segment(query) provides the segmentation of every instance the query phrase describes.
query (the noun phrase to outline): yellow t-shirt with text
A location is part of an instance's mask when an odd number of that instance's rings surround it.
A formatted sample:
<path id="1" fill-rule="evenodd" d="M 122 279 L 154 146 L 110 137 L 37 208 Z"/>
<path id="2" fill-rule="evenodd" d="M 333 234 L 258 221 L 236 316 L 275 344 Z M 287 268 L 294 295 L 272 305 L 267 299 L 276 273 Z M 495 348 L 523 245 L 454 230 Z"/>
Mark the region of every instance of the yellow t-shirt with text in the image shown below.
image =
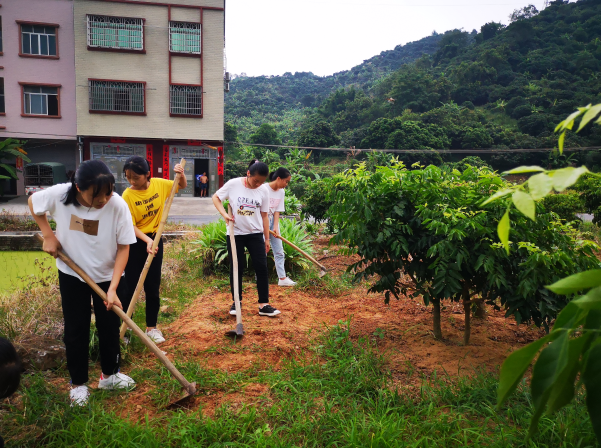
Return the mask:
<path id="1" fill-rule="evenodd" d="M 169 195 L 174 181 L 158 178 L 151 178 L 148 189 L 144 190 L 133 190 L 129 187 L 123 192 L 122 197 L 128 205 L 131 213 L 134 226 L 138 227 L 144 234 L 154 233 L 157 231 L 162 216 L 162 212 L 166 201 Z"/>

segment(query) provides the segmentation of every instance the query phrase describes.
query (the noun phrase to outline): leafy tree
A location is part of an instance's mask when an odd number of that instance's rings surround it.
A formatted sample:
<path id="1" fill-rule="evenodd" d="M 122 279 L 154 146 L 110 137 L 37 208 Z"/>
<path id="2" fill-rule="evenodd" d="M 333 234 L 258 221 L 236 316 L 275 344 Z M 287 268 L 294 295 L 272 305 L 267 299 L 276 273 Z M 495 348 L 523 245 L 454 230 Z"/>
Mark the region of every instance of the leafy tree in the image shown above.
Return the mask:
<path id="1" fill-rule="evenodd" d="M 538 325 L 546 325 L 566 303 L 561 297 L 536 286 L 541 279 L 554 282 L 565 269 L 575 272 L 597 264 L 591 245 L 576 245 L 577 236 L 571 228 L 555 221 L 553 214 L 542 215 L 534 222 L 524 217 L 517 217 L 520 236 L 533 243 L 522 244 L 509 256 L 501 245 L 491 243 L 496 235 L 496 224 L 505 211 L 503 206 L 496 204 L 484 211 L 479 207 L 492 191 L 508 188 L 508 184 L 488 169 L 468 168 L 462 172 L 442 170 L 432 165 L 424 169 L 407 170 L 401 163 L 390 167 L 380 167 L 372 174 L 363 166 L 335 177 L 336 191 L 330 190 L 328 201 L 332 203 L 328 212 L 332 227 L 339 229 L 334 241 L 346 245 L 362 259 L 348 269 L 355 270 L 357 279 L 375 276 L 369 292 L 384 292 L 387 301 L 393 296 L 422 297 L 426 305 L 433 303 L 433 330 L 436 337 L 441 339 L 440 316 L 442 300 L 456 301 L 463 304 L 465 313 L 464 344 L 469 342 L 472 304 L 484 301 L 494 306 L 502 306 L 520 322 L 532 321 Z"/>
<path id="2" fill-rule="evenodd" d="M 254 144 L 275 145 L 281 145 L 281 141 L 278 136 L 277 132 L 272 124 L 264 123 L 259 127 L 255 133 L 250 136 L 250 142 Z"/>
<path id="3" fill-rule="evenodd" d="M 338 144 L 340 140 L 338 136 L 334 132 L 330 124 L 324 121 L 320 121 L 311 126 L 300 133 L 298 141 L 299 146 L 313 147 L 326 148 Z"/>
<path id="4" fill-rule="evenodd" d="M 509 17 L 510 21 L 514 22 L 526 19 L 530 19 L 539 13 L 538 9 L 534 5 L 530 4 L 520 9 L 515 9 Z"/>
<path id="5" fill-rule="evenodd" d="M 505 28 L 505 25 L 495 22 L 489 22 L 482 26 L 481 29 L 482 40 L 488 40 L 494 37 L 500 31 Z"/>
<path id="6" fill-rule="evenodd" d="M 2 169 L 9 175 L 0 174 L 0 180 L 5 179 L 17 179 L 17 170 L 7 163 L 15 161 L 17 157 L 21 157 L 24 162 L 30 162 L 26 152 L 21 148 L 25 143 L 24 141 L 20 141 L 12 138 L 8 138 L 1 142 L 0 143 L 0 169 Z M 0 197 L 4 192 L 1 185 L 0 186 Z"/>

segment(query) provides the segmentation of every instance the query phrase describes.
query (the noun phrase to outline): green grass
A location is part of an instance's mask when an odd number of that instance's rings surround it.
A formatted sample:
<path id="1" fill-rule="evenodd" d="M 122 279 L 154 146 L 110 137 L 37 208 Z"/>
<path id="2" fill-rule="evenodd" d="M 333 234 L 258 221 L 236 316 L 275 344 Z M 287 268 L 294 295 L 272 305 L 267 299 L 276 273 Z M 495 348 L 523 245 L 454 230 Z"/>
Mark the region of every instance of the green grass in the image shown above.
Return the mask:
<path id="1" fill-rule="evenodd" d="M 234 373 L 207 370 L 191 362 L 178 365 L 186 377 L 197 382 L 200 395 L 222 391 L 242 391 L 248 383 L 269 385 L 269 393 L 258 405 L 234 409 L 223 405 L 212 419 L 203 417 L 201 411 L 162 411 L 154 419 L 134 423 L 116 416 L 122 405 L 109 408 L 104 403 L 112 393 L 93 392 L 89 408 L 71 409 L 64 395 L 56 391 L 41 374 L 27 375 L 24 381 L 22 403 L 18 406 L 4 406 L 0 417 L 4 434 L 12 446 L 89 447 L 218 447 L 225 446 L 248 447 L 447 447 L 481 446 L 500 447 L 594 447 L 596 443 L 582 398 L 554 416 L 542 418 L 539 433 L 526 445 L 524 440 L 532 411 L 529 394 L 523 386 L 500 413 L 494 410 L 497 380 L 483 372 L 473 378 L 453 381 L 440 377 L 425 378 L 409 393 L 391 388 L 391 379 L 384 360 L 367 340 L 350 340 L 348 323 L 341 323 L 316 340 L 311 359 L 306 362 L 289 362 L 280 372 L 254 365 L 244 372 Z M 130 374 L 153 384 L 152 400 L 158 405 L 180 388 L 164 369 L 136 368 Z"/>
<path id="2" fill-rule="evenodd" d="M 45 268 L 52 267 L 55 265 L 53 258 L 49 255 L 40 251 L 0 251 L 0 272 L 3 272 L 0 276 L 0 291 L 6 291 L 25 287 L 31 282 L 31 278 L 49 275 Z"/>

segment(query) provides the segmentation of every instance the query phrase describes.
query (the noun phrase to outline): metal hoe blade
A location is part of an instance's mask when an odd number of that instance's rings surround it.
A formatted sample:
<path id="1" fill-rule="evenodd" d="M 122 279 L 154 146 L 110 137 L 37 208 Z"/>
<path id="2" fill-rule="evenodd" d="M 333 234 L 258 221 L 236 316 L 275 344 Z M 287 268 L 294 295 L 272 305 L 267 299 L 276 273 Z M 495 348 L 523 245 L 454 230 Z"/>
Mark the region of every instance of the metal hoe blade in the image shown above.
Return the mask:
<path id="1" fill-rule="evenodd" d="M 180 397 L 173 400 L 163 407 L 166 409 L 179 408 L 186 408 L 185 404 L 195 395 L 196 391 L 196 383 L 190 383 L 193 389 L 193 393 L 191 390 L 184 390 Z"/>
<path id="2" fill-rule="evenodd" d="M 226 337 L 229 337 L 236 340 L 237 339 L 241 339 L 244 335 L 243 326 L 241 323 L 236 325 L 236 329 L 234 330 L 227 331 L 225 334 Z"/>

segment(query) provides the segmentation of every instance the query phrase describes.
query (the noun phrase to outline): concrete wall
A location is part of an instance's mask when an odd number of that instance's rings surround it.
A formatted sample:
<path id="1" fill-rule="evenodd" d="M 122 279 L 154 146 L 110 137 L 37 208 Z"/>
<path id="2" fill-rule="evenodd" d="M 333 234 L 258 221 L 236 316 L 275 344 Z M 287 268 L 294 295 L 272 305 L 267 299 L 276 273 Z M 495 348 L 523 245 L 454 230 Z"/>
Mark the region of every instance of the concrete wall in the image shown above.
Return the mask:
<path id="1" fill-rule="evenodd" d="M 39 138 L 68 139 L 75 140 L 76 132 L 74 50 L 73 19 L 73 2 L 69 0 L 10 0 L 1 2 L 0 14 L 2 21 L 3 55 L 0 56 L 0 66 L 4 67 L 0 72 L 0 77 L 4 77 L 6 116 L 0 116 L 0 126 L 6 126 L 5 130 L 0 130 L 0 138 L 9 137 L 26 139 Z M 20 48 L 20 38 L 17 20 L 58 24 L 58 45 L 59 59 L 32 58 L 19 56 Z M 62 118 L 21 117 L 22 106 L 21 87 L 18 82 L 60 84 L 60 113 Z"/>
<path id="2" fill-rule="evenodd" d="M 223 140 L 224 97 L 223 92 L 224 11 L 204 11 L 202 35 L 203 43 L 203 118 L 169 117 L 169 57 L 168 8 L 163 6 L 136 5 L 124 3 L 87 0 L 74 0 L 74 23 L 76 46 L 75 53 L 76 85 L 87 85 L 89 78 L 146 82 L 146 116 L 118 115 L 89 113 L 89 101 L 86 88 L 78 88 L 77 105 L 77 134 L 89 136 L 107 136 L 139 138 L 218 140 Z M 86 14 L 92 14 L 141 18 L 145 19 L 144 35 L 146 54 L 100 51 L 87 50 Z M 200 78 L 200 57 L 172 56 L 173 82 L 198 83 Z M 172 20 L 198 22 L 200 14 L 198 9 L 172 7 Z M 177 3 L 200 6 L 223 7 L 223 0 L 179 0 L 171 3 Z"/>

